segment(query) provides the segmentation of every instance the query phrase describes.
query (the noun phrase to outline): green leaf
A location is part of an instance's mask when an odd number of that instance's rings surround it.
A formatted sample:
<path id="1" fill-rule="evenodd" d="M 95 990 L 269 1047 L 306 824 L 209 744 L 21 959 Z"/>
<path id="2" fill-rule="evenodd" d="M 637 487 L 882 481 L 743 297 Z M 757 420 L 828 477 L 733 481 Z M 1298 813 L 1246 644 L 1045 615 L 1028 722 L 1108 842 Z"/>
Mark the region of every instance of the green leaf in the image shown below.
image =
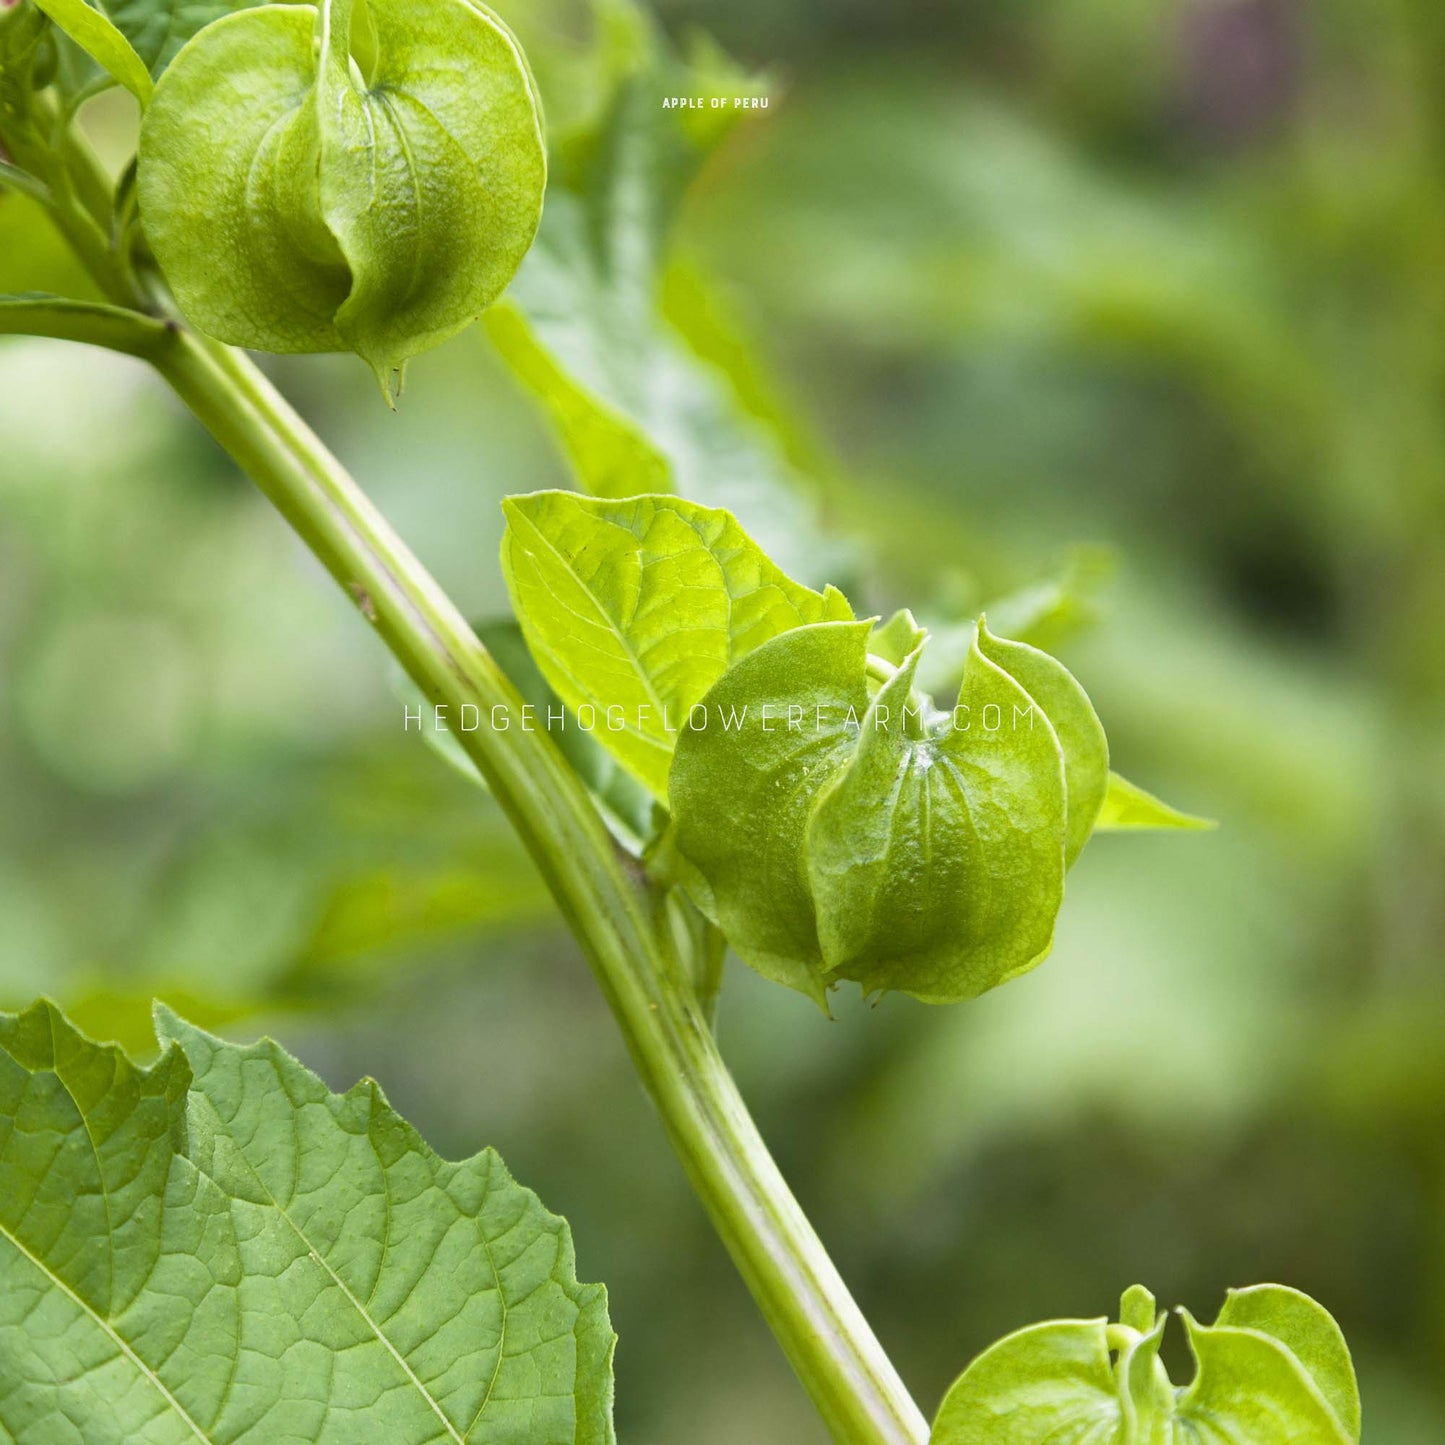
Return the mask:
<path id="1" fill-rule="evenodd" d="M 1273 1445 L 1279 1441 L 1298 1441 L 1302 1445 L 1355 1445 L 1359 1431 L 1351 1433 L 1331 1408 L 1301 1360 L 1282 1341 L 1260 1331 L 1222 1326 L 1202 1327 L 1185 1311 L 1181 1311 L 1197 1366 L 1196 1378 L 1177 1404 L 1176 1439 L 1206 1438 L 1220 1441 L 1222 1445 Z"/>
<path id="2" fill-rule="evenodd" d="M 45 205 L 49 204 L 51 196 L 48 186 L 42 181 L 4 159 L 0 159 L 0 199 L 8 192 L 27 197 L 32 201 Z M 0 65 L 4 57 L 0 56 Z"/>
<path id="3" fill-rule="evenodd" d="M 1113 552 L 1098 546 L 1078 545 L 1068 549 L 1053 573 L 1000 597 L 993 598 L 978 608 L 992 618 L 996 628 L 1003 634 L 1046 651 L 1054 650 L 1079 632 L 1097 623 L 1100 613 L 1098 594 L 1114 573 L 1115 563 Z"/>
<path id="4" fill-rule="evenodd" d="M 488 333 L 513 371 L 546 407 L 580 488 L 599 497 L 624 497 L 646 492 L 671 492 L 756 515 L 798 484 L 774 437 L 740 415 L 723 377 L 691 355 L 684 341 L 660 315 L 657 292 L 660 283 L 649 266 L 640 277 L 624 271 L 651 242 L 624 229 L 635 220 L 626 213 L 604 220 L 603 241 L 620 254 L 599 258 L 597 220 L 565 189 L 551 194 L 536 244 L 505 301 L 487 317 Z"/>
<path id="5" fill-rule="evenodd" d="M 152 84 L 191 37 L 213 21 L 225 15 L 256 6 L 264 0 L 111 0 L 103 5 L 82 0 L 35 0 L 37 7 L 55 16 L 56 23 L 116 80 L 130 88 L 145 103 L 153 88 Z M 96 77 L 86 66 L 87 75 L 57 75 L 63 89 L 75 92 L 77 80 L 88 82 Z M 113 65 L 103 47 L 109 45 L 117 58 Z M 101 48 L 87 39 L 90 35 L 98 38 Z"/>
<path id="6" fill-rule="evenodd" d="M 896 667 L 901 665 L 922 643 L 929 634 L 918 624 L 909 608 L 896 611 L 887 621 L 876 624 L 868 640 L 868 650 L 870 654 L 887 662 Z"/>
<path id="7" fill-rule="evenodd" d="M 576 1283 L 569 1230 L 511 1178 L 490 1150 L 458 1165 L 439 1160 L 367 1080 L 338 1097 L 273 1043 L 228 1045 L 159 1010 L 160 1060 L 147 1070 L 79 1035 L 51 1005 L 42 1002 L 20 1016 L 0 1015 L 0 1432 L 23 1445 L 82 1439 L 89 1445 L 178 1445 L 252 1438 L 288 1445 L 331 1439 L 550 1445 L 611 1442 L 611 1346 L 604 1291 Z"/>
<path id="8" fill-rule="evenodd" d="M 207 25 L 224 15 L 255 6 L 263 0 L 108 0 L 106 12 L 139 55 L 153 77 L 158 78 L 186 42 Z"/>
<path id="9" fill-rule="evenodd" d="M 1166 1317 L 1155 1315 L 1152 1295 L 1137 1285 L 1123 1297 L 1120 1326 L 1098 1321 L 1058 1321 L 1026 1328 L 1006 1337 L 979 1356 L 948 1391 L 935 1421 L 929 1445 L 1037 1445 L 1043 1441 L 1086 1445 L 1357 1445 L 1360 1435 L 1359 1401 L 1350 1357 L 1337 1325 L 1322 1307 L 1297 1291 L 1270 1285 L 1232 1293 L 1215 1326 L 1202 1328 L 1181 1310 L 1196 1361 L 1196 1376 L 1186 1390 L 1176 1392 L 1158 1355 Z"/>
<path id="10" fill-rule="evenodd" d="M 838 548 L 820 541 L 813 504 L 775 415 L 751 415 L 738 377 L 716 358 L 703 359 L 681 306 L 665 310 L 669 239 L 682 198 L 703 162 L 750 111 L 731 105 L 733 97 L 760 95 L 761 87 L 704 45 L 684 63 L 671 55 L 650 18 L 637 5 L 602 5 L 601 63 L 610 68 L 600 115 L 579 132 L 558 138 L 545 216 L 535 244 L 503 301 L 486 315 L 486 329 L 505 361 L 547 412 L 580 489 L 605 498 L 671 491 L 709 506 L 723 506 L 767 531 L 759 538 L 781 565 L 793 571 L 814 570 Z M 665 106 L 668 96 L 726 96 L 729 104 L 697 110 Z"/>
<path id="11" fill-rule="evenodd" d="M 1163 830 L 1210 830 L 1217 826 L 1214 821 L 1181 812 L 1114 772 L 1109 772 L 1107 789 L 1094 825 L 1096 831 Z"/>
<path id="12" fill-rule="evenodd" d="M 368 361 L 386 386 L 407 358 L 451 336 L 477 317 L 509 281 L 535 235 L 546 175 L 540 119 L 528 70 L 514 38 L 490 12 L 469 0 L 374 0 L 353 33 L 351 0 L 327 0 L 322 8 L 268 5 L 226 16 L 200 30 L 163 73 L 141 131 L 138 194 L 146 235 L 186 315 L 199 327 L 233 344 L 280 352 L 353 350 Z"/>
<path id="13" fill-rule="evenodd" d="M 173 333 L 164 323 L 146 315 L 108 303 L 80 300 L 38 292 L 0 295 L 0 334 L 26 334 L 89 343 L 140 357 L 153 357 L 172 340 Z"/>
<path id="14" fill-rule="evenodd" d="M 920 671 L 921 684 L 936 694 L 957 687 L 971 646 L 976 615 L 988 615 L 997 634 L 1051 653 L 1099 619 L 1098 592 L 1114 571 L 1113 553 L 1099 547 L 1077 546 L 1070 549 L 1053 572 L 1005 595 L 985 599 L 966 578 L 954 579 L 948 590 L 956 595 L 948 602 L 943 619 L 927 619 L 932 642 Z"/>
<path id="15" fill-rule="evenodd" d="M 660 800 L 665 800 L 675 735 L 688 713 L 729 666 L 781 632 L 809 623 L 852 617 L 847 602 L 835 588 L 816 593 L 785 577 L 728 513 L 662 495 L 617 501 L 583 498 L 569 492 L 542 492 L 507 499 L 502 558 L 509 591 L 527 643 L 548 682 L 573 713 L 594 720 L 597 739 Z"/>
<path id="16" fill-rule="evenodd" d="M 51 22 L 44 12 L 23 2 L 0 6 L 0 112 L 6 115 L 10 124 L 25 132 L 34 130 L 34 102 L 37 94 L 54 80 L 55 63 Z"/>
<path id="17" fill-rule="evenodd" d="M 940 714 L 912 686 L 920 648 L 897 670 L 867 655 L 869 624 L 824 623 L 796 628 L 763 645 L 723 675 L 679 736 L 669 784 L 680 850 L 706 881 L 710 907 L 738 954 L 762 973 L 822 1000 L 827 987 L 845 977 L 870 990 L 897 990 L 934 1003 L 972 997 L 1028 969 L 1047 953 L 1063 890 L 1067 805 L 1065 759 L 1044 706 L 976 644 L 954 711 Z M 869 678 L 882 672 L 886 678 L 870 696 Z"/>
<path id="18" fill-rule="evenodd" d="M 54 22 L 112 77 L 132 92 L 143 106 L 149 103 L 154 88 L 150 71 L 127 37 L 105 13 L 82 0 L 36 0 L 37 7 L 50 16 Z"/>
<path id="19" fill-rule="evenodd" d="M 1119 1383 L 1119 1400 L 1124 1436 L 1129 1445 L 1172 1445 L 1171 1418 L 1175 1409 L 1176 1394 L 1159 1355 L 1167 1324 L 1167 1316 L 1159 1312 L 1147 1329 L 1125 1329 L 1115 1332 L 1110 1346 L 1118 1350 L 1116 1377 Z M 1121 1303 L 1121 1318 L 1127 1311 L 1130 1301 L 1128 1293 Z"/>
<path id="20" fill-rule="evenodd" d="M 1173 1408 L 1173 1391 L 1158 1355 L 1165 1325 L 1162 1317 L 1147 1332 L 1110 1330 L 1105 1320 L 1065 1320 L 1027 1327 L 1004 1338 L 975 1360 L 945 1396 L 930 1436 L 930 1445 L 1038 1445 L 1045 1441 L 1071 1445 L 1175 1445 L 1169 1422 Z"/>
<path id="21" fill-rule="evenodd" d="M 707 123 L 699 128 L 690 109 L 667 107 L 667 98 L 729 88 L 734 95 L 755 90 L 713 50 L 692 66 L 673 58 L 650 15 L 635 3 L 599 4 L 596 56 L 606 94 L 600 113 L 584 131 L 559 138 L 552 195 L 535 245 L 504 306 L 488 319 L 500 349 L 554 413 L 586 489 L 600 495 L 634 495 L 643 490 L 672 490 L 667 481 L 679 465 L 701 474 L 724 464 L 724 433 L 697 447 L 692 428 L 720 423 L 725 434 L 732 419 L 660 319 L 661 258 L 681 197 L 703 161 L 745 112 L 731 107 L 702 111 Z"/>

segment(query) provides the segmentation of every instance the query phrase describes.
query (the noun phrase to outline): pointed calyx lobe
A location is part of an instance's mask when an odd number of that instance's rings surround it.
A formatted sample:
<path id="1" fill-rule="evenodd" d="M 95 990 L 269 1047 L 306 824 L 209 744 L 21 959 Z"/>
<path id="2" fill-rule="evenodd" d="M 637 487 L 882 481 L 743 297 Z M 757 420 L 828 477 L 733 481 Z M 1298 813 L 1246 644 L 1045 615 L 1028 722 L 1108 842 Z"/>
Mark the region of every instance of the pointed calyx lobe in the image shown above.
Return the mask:
<path id="1" fill-rule="evenodd" d="M 959 694 L 946 713 L 914 687 L 923 638 L 897 667 L 869 652 L 869 625 L 864 623 L 807 625 L 778 636 L 725 675 L 679 736 L 670 781 L 681 849 L 707 880 L 716 916 L 741 955 L 762 971 L 820 998 L 832 982 L 850 978 L 868 991 L 895 990 L 935 1003 L 970 998 L 1030 968 L 1047 953 L 1062 896 L 1064 871 L 1088 835 L 1108 768 L 1105 740 L 1085 696 L 1061 665 L 1041 653 L 993 638 L 980 625 Z"/>
<path id="2" fill-rule="evenodd" d="M 608 1445 L 611 1440 L 611 1333 L 603 1290 L 576 1282 L 569 1231 L 487 1151 L 458 1165 L 438 1159 L 368 1081 L 339 1097 L 269 1040 L 245 1049 L 213 1038 L 161 1011 L 162 1058 L 148 1070 L 78 1034 L 49 1003 L 0 1019 L 0 1433 L 25 1445 L 80 1439 L 91 1445 L 183 1445 L 194 1442 L 359 1440 Z"/>
<path id="3" fill-rule="evenodd" d="M 1044 1440 L 1088 1442 L 1092 1445 L 1176 1445 L 1195 1440 L 1247 1445 L 1359 1445 L 1361 1425 L 1360 1401 L 1351 1358 L 1339 1326 L 1321 1305 L 1298 1291 L 1275 1284 L 1232 1291 L 1213 1326 L 1202 1326 L 1181 1309 L 1196 1369 L 1188 1388 L 1175 1389 L 1159 1356 L 1167 1317 L 1155 1311 L 1153 1297 L 1137 1285 L 1125 1295 L 1117 1326 L 1103 1319 L 1054 1321 L 1025 1328 L 1005 1337 L 974 1360 L 944 1398 L 930 1437 L 931 1445 L 1035 1445 Z"/>

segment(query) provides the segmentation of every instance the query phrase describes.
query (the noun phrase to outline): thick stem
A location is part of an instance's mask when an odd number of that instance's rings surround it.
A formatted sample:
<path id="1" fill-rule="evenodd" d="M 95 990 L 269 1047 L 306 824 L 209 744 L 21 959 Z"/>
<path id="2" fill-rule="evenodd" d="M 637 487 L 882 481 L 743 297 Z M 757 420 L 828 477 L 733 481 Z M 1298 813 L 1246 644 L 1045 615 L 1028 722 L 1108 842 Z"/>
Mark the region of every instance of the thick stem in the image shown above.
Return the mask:
<path id="1" fill-rule="evenodd" d="M 845 1445 L 922 1445 L 928 1428 L 779 1173 L 724 1066 L 697 1000 L 716 988 L 717 940 L 705 940 L 702 978 L 684 968 L 660 892 L 614 845 L 590 799 L 545 733 L 511 728 L 457 733 L 532 855 L 586 955 L 689 1178 L 782 1348 L 835 1439 Z M 67 156 L 96 202 L 90 210 L 71 187 L 71 164 L 49 170 L 52 215 L 114 305 L 20 296 L 0 303 L 0 331 L 27 331 L 100 344 L 142 356 L 157 367 L 203 424 L 270 498 L 433 703 L 520 715 L 521 699 L 449 600 L 339 463 L 243 353 L 141 312 L 142 300 L 97 216 L 110 216 L 110 188 L 89 156 L 78 151 Z"/>
<path id="2" fill-rule="evenodd" d="M 671 941 L 641 873 L 614 846 L 587 795 L 545 733 L 512 728 L 458 733 L 522 837 L 582 946 L 689 1178 L 776 1337 L 835 1439 L 848 1445 L 921 1445 L 928 1428 L 767 1152 L 690 992 L 678 986 Z M 520 699 L 457 610 L 336 460 L 244 355 L 182 329 L 155 362 L 193 412 L 268 496 L 354 601 L 413 679 L 435 703 L 519 712 Z"/>

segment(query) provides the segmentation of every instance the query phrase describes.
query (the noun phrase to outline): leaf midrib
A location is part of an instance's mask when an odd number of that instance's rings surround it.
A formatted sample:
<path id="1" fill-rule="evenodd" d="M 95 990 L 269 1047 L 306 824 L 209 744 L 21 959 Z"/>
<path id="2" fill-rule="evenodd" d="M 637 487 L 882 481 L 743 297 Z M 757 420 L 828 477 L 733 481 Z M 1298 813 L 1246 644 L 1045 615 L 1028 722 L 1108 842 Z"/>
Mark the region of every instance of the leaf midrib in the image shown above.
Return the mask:
<path id="1" fill-rule="evenodd" d="M 88 1318 L 106 1334 L 142 1377 L 150 1382 L 203 1445 L 218 1445 L 201 1428 L 156 1373 L 135 1352 L 127 1342 L 109 1322 L 37 1256 L 8 1228 L 0 1223 L 0 1236 L 9 1241 L 20 1255 L 31 1263 L 44 1278 L 73 1302 L 84 1318 Z"/>
<path id="2" fill-rule="evenodd" d="M 277 1199 L 245 1153 L 243 1147 L 226 1130 L 226 1135 L 267 1200 L 306 1248 L 308 1257 L 320 1267 L 348 1301 L 399 1366 L 407 1379 L 441 1422 L 449 1438 L 457 1445 L 466 1445 L 466 1439 L 414 1371 L 407 1360 L 386 1335 L 363 1303 L 334 1270 L 284 1206 Z M 219 1125 L 225 1130 L 225 1123 L 210 1101 L 205 1102 Z M 282 1088 L 290 1099 L 286 1082 L 278 1073 Z M 502 1294 L 498 1278 L 498 1294 Z"/>
<path id="3" fill-rule="evenodd" d="M 534 535 L 559 566 L 567 573 L 589 602 L 595 607 L 607 630 L 617 641 L 654 706 L 660 709 L 665 705 L 656 690 L 650 671 L 646 667 L 622 624 L 615 619 L 591 585 L 530 516 L 519 511 Z M 639 559 L 641 570 L 645 572 L 647 566 Z"/>

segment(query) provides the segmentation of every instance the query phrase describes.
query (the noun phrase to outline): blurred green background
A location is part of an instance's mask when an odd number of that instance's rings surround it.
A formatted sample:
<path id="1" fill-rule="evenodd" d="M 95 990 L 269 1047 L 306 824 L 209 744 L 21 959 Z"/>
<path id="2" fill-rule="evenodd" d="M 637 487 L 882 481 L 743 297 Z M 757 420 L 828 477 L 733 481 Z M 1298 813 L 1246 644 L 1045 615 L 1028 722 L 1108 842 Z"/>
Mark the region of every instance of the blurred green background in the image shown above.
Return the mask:
<path id="1" fill-rule="evenodd" d="M 1135 1279 L 1207 1316 L 1227 1286 L 1280 1279 L 1317 1295 L 1342 1321 L 1361 1368 L 1368 1445 L 1437 1445 L 1445 1436 L 1445 23 L 1437 0 L 899 0 L 669 0 L 657 14 L 680 48 L 697 27 L 767 78 L 768 109 L 729 135 L 690 187 L 670 249 L 669 306 L 740 416 L 804 483 L 749 493 L 743 523 L 794 540 L 807 581 L 827 570 L 868 611 L 909 603 L 939 620 L 1059 573 L 1072 575 L 1050 612 L 1059 651 L 1095 697 L 1122 772 L 1224 825 L 1211 836 L 1099 838 L 1073 872 L 1054 956 L 1029 978 L 954 1010 L 841 1000 L 836 1021 L 732 964 L 720 1018 L 722 1044 L 791 1182 L 926 1410 L 971 1355 L 1006 1330 L 1046 1316 L 1103 1314 Z M 685 1187 L 585 967 L 496 810 L 404 730 L 385 655 L 278 519 L 142 367 L 98 351 L 7 339 L 0 357 L 0 1005 L 52 994 L 94 1032 L 146 1048 L 151 994 L 240 1037 L 271 1031 L 339 1087 L 368 1072 L 444 1154 L 491 1145 L 574 1226 L 582 1276 L 608 1282 L 618 1334 L 618 1432 L 627 1445 L 812 1445 L 824 1436 Z M 501 612 L 499 496 L 571 481 L 547 419 L 479 328 L 414 363 L 395 416 L 354 358 L 278 362 L 273 372 L 469 613 Z M 501 8 L 523 28 L 558 130 L 585 107 L 586 17 L 562 3 Z M 0 196 L 0 265 L 6 284 L 65 287 L 67 271 L 11 196 Z M 89 120 L 101 144 L 122 145 L 129 117 L 106 101 Z"/>

